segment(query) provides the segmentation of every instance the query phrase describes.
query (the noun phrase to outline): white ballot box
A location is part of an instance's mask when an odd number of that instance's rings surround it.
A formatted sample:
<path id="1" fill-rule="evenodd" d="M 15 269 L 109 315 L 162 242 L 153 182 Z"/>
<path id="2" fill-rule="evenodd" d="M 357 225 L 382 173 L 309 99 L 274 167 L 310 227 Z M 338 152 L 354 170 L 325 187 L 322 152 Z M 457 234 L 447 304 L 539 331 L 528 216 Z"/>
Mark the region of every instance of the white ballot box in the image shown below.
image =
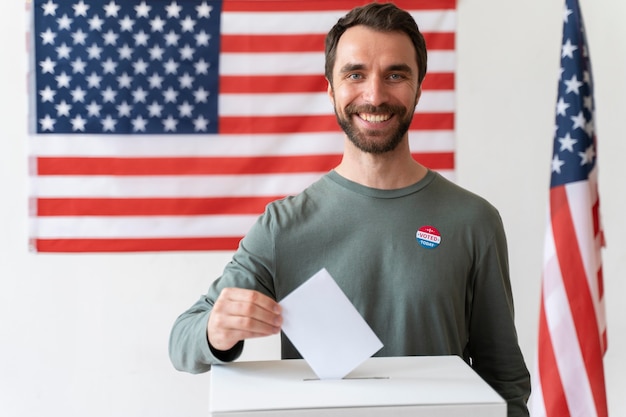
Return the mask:
<path id="1" fill-rule="evenodd" d="M 424 356 L 414 357 L 370 358 L 343 379 L 319 380 L 304 360 L 241 362 L 213 366 L 211 372 L 209 409 L 212 417 L 229 416 L 266 417 L 270 416 L 289 417 L 379 416 L 444 417 L 506 417 L 506 402 L 460 358 L 455 356 Z"/>

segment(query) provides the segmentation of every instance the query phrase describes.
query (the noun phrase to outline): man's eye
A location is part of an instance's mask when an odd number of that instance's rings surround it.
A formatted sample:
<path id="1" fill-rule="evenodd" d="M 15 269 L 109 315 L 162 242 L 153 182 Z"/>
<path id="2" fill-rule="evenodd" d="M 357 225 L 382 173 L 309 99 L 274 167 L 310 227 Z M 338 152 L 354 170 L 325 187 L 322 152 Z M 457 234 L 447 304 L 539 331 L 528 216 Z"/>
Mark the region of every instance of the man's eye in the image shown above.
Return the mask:
<path id="1" fill-rule="evenodd" d="M 400 74 L 390 74 L 389 77 L 392 80 L 400 80 L 404 79 L 404 76 Z"/>
<path id="2" fill-rule="evenodd" d="M 351 73 L 353 74 L 349 74 L 347 78 L 351 80 L 359 80 L 363 77 L 361 75 L 356 73 Z"/>

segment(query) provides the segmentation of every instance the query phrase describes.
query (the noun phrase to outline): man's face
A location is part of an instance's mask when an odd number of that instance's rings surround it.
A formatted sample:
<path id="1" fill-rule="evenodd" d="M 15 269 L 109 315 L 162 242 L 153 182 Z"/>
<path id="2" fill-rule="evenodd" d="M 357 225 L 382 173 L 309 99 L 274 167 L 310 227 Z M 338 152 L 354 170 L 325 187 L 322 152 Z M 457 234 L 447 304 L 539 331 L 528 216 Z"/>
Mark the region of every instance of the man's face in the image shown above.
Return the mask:
<path id="1" fill-rule="evenodd" d="M 333 69 L 333 83 L 329 83 L 328 92 L 334 107 L 338 122 L 352 143 L 359 149 L 368 153 L 380 154 L 394 150 L 406 138 L 416 105 L 421 93 L 418 82 L 418 71 L 414 47 L 409 37 L 401 32 L 382 33 L 360 25 L 347 30 L 341 37 L 337 46 L 335 65 Z"/>

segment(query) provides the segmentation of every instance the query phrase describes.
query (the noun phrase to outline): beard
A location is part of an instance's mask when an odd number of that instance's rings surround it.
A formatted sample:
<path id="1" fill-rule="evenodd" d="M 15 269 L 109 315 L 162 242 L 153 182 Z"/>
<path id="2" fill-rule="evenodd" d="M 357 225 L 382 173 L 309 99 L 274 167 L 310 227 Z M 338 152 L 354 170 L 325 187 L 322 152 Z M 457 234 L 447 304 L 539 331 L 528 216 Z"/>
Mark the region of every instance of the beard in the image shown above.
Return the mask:
<path id="1" fill-rule="evenodd" d="M 344 114 L 340 114 L 335 106 L 335 114 L 338 123 L 349 139 L 357 148 L 364 152 L 374 154 L 381 154 L 395 150 L 402 141 L 410 126 L 413 116 L 413 112 L 409 112 L 406 107 L 386 105 L 377 106 L 367 105 L 358 106 L 354 105 L 350 105 L 345 108 Z M 378 130 L 359 130 L 352 120 L 352 116 L 359 113 L 392 114 L 399 120 L 397 125 L 393 131 L 389 132 L 382 132 Z"/>

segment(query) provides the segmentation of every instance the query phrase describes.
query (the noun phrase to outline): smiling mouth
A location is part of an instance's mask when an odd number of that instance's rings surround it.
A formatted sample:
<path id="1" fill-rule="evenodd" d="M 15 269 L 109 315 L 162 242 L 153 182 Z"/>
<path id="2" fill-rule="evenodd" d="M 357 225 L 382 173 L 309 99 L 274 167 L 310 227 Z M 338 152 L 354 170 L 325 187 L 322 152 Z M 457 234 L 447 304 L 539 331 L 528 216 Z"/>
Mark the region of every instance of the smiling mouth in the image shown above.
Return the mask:
<path id="1" fill-rule="evenodd" d="M 381 123 L 386 121 L 390 119 L 392 115 L 390 114 L 378 114 L 362 113 L 358 113 L 358 117 L 365 121 L 372 123 Z"/>

